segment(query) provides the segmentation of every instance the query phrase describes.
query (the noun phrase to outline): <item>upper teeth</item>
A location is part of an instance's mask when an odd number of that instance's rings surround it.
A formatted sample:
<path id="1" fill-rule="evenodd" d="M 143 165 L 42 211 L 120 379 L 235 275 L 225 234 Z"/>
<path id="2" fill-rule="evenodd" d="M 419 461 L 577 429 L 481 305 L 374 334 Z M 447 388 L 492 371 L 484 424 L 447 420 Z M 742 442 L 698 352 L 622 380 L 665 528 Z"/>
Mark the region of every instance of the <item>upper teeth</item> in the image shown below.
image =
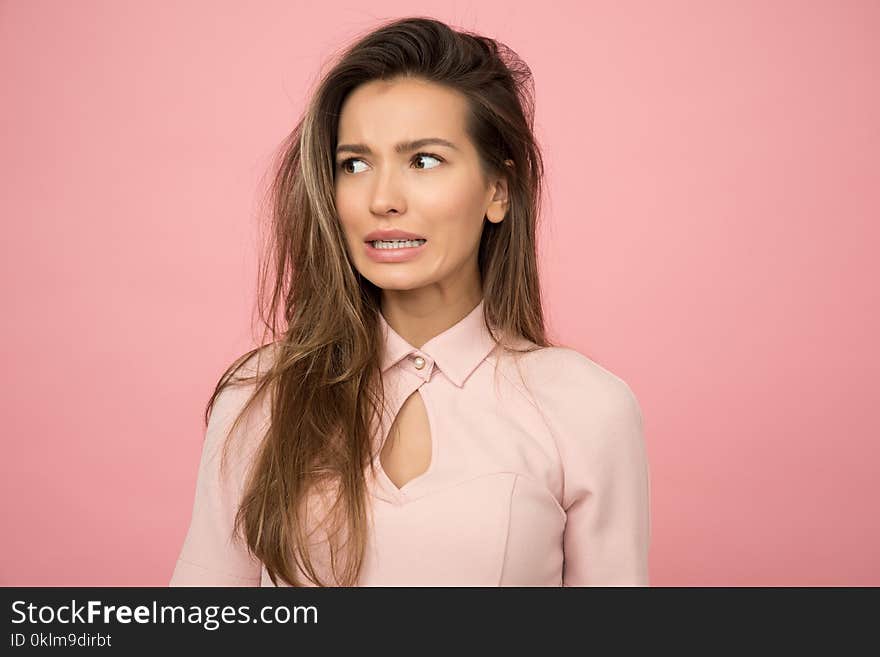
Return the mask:
<path id="1" fill-rule="evenodd" d="M 372 242 L 373 248 L 398 248 L 415 247 L 427 242 L 423 239 L 419 239 L 415 240 L 391 240 L 387 241 L 377 240 Z"/>

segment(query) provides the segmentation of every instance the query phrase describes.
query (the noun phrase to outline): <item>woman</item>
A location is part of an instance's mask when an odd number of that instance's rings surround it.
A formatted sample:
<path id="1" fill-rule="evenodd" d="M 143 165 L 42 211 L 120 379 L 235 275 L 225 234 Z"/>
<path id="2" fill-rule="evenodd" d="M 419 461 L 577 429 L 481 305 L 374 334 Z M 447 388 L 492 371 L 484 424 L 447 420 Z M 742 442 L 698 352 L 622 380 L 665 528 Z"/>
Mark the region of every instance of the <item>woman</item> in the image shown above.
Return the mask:
<path id="1" fill-rule="evenodd" d="M 207 428 L 191 524 L 172 578 L 171 585 L 516 585 L 520 586 L 647 585 L 650 530 L 648 469 L 639 403 L 625 382 L 573 349 L 551 345 L 545 337 L 536 261 L 536 228 L 544 166 L 533 133 L 531 72 L 512 51 L 491 39 L 453 30 L 434 19 L 414 18 L 387 23 L 352 46 L 322 79 L 302 120 L 290 136 L 273 187 L 272 275 L 262 267 L 261 290 L 274 281 L 264 319 L 273 341 L 240 357 L 222 376 L 206 409 Z"/>

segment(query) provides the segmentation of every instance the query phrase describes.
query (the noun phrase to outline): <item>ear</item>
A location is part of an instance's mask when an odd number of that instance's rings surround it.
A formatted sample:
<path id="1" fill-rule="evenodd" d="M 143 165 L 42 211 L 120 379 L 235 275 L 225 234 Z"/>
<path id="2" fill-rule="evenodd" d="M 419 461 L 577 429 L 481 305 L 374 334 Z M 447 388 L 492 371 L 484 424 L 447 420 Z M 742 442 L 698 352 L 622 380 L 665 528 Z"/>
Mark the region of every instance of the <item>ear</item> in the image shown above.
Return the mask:
<path id="1" fill-rule="evenodd" d="M 486 219 L 493 223 L 500 223 L 505 217 L 509 208 L 509 193 L 507 176 L 501 175 L 497 180 L 494 186 L 494 192 L 486 212 Z M 513 164 L 512 160 L 507 159 L 504 164 L 509 168 L 512 168 Z"/>

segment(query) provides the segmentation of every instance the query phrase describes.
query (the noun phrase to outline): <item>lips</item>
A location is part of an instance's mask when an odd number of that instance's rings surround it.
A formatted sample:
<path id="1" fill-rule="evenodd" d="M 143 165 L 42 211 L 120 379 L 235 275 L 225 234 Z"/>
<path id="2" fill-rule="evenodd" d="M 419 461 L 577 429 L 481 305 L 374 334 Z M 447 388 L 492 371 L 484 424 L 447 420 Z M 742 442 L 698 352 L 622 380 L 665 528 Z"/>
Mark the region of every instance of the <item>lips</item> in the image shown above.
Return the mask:
<path id="1" fill-rule="evenodd" d="M 386 241 L 395 240 L 427 240 L 424 236 L 409 232 L 396 229 L 390 230 L 377 230 L 370 233 L 365 237 L 365 242 L 372 242 L 378 240 Z"/>
<path id="2" fill-rule="evenodd" d="M 365 251 L 367 256 L 375 262 L 380 263 L 403 263 L 418 258 L 427 248 L 427 240 L 421 242 L 418 246 L 410 246 L 390 248 L 378 248 L 374 247 L 372 242 L 365 242 Z"/>

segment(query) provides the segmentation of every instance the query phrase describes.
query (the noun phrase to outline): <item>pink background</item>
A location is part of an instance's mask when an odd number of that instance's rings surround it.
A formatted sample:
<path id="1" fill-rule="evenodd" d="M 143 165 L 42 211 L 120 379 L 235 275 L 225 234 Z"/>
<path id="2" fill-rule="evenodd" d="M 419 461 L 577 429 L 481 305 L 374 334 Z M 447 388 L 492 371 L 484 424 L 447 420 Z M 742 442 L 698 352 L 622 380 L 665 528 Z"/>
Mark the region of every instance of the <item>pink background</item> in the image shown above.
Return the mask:
<path id="1" fill-rule="evenodd" d="M 546 155 L 549 194 L 541 252 L 550 335 L 586 354 L 630 383 L 643 407 L 652 478 L 651 585 L 880 585 L 880 514 L 878 510 L 880 327 L 877 250 L 880 239 L 880 5 L 872 1 L 593 2 L 541 3 L 479 2 L 51 2 L 0 2 L 0 132 L 4 353 L 0 585 L 166 585 L 188 525 L 203 434 L 203 408 L 223 367 L 251 346 L 259 202 L 272 154 L 301 112 L 309 88 L 334 48 L 383 19 L 423 13 L 501 39 L 523 55 L 537 77 L 537 133 Z"/>

